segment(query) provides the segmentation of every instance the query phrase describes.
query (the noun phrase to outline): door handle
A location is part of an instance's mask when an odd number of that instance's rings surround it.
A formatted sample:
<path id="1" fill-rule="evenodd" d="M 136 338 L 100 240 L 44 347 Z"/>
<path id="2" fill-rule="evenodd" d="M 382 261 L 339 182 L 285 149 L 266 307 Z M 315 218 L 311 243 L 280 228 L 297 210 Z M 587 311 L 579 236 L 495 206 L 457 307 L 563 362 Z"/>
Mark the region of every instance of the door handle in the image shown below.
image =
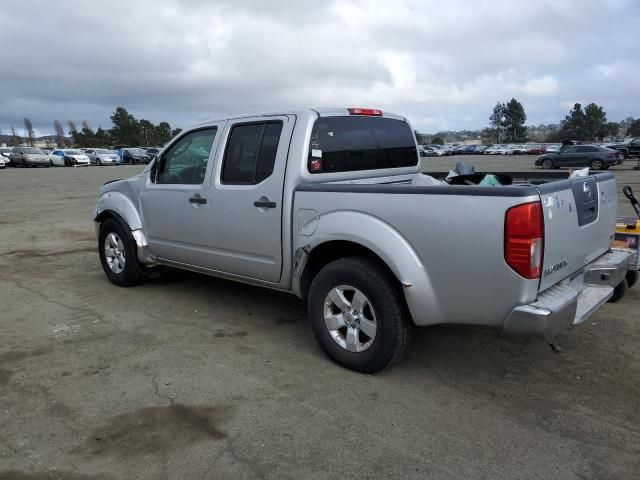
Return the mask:
<path id="1" fill-rule="evenodd" d="M 198 194 L 197 194 L 190 198 L 189 197 L 189 202 L 193 204 L 205 204 L 207 203 L 207 199 L 202 197 Z"/>
<path id="2" fill-rule="evenodd" d="M 254 201 L 254 206 L 260 208 L 276 208 L 276 202 L 265 200 Z"/>

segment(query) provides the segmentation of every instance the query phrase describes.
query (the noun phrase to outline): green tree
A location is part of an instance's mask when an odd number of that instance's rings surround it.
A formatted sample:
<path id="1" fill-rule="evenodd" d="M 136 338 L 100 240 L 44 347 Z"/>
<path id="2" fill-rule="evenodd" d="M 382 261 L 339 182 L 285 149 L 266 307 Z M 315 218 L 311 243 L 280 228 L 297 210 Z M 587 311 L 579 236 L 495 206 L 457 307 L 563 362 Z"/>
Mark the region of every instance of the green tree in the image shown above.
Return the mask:
<path id="1" fill-rule="evenodd" d="M 171 138 L 175 137 L 176 136 L 180 133 L 181 133 L 182 129 L 180 128 L 176 128 L 171 131 Z"/>
<path id="2" fill-rule="evenodd" d="M 171 125 L 167 122 L 160 122 L 158 126 L 155 129 L 155 136 L 156 142 L 155 146 L 164 146 L 172 137 Z"/>
<path id="3" fill-rule="evenodd" d="M 439 145 L 443 145 L 444 143 L 443 139 L 441 136 L 435 135 L 431 140 L 431 144 Z"/>
<path id="4" fill-rule="evenodd" d="M 522 104 L 513 97 L 504 107 L 504 119 L 503 124 L 505 131 L 507 141 L 515 143 L 523 142 L 527 140 L 527 131 L 525 125 L 527 117 Z"/>
<path id="5" fill-rule="evenodd" d="M 614 137 L 618 136 L 618 135 L 620 131 L 620 127 L 619 123 L 615 122 L 607 122 L 605 126 L 606 135 L 609 136 Z"/>
<path id="6" fill-rule="evenodd" d="M 559 131 L 559 137 L 563 140 L 585 140 L 585 116 L 580 103 L 576 103 L 572 109 L 562 122 L 562 128 L 560 133 Z"/>
<path id="7" fill-rule="evenodd" d="M 593 140 L 605 138 L 607 132 L 605 127 L 607 122 L 605 113 L 602 106 L 599 106 L 594 103 L 591 103 L 585 107 L 584 112 L 585 125 L 584 136 L 581 140 Z"/>
<path id="8" fill-rule="evenodd" d="M 145 146 L 156 145 L 155 138 L 155 127 L 151 121 L 143 119 L 139 119 L 140 134 L 141 142 L 138 143 L 144 143 Z"/>
<path id="9" fill-rule="evenodd" d="M 630 123 L 630 125 L 627 130 L 626 134 L 627 136 L 636 137 L 640 136 L 640 119 L 636 119 Z"/>
<path id="10" fill-rule="evenodd" d="M 109 132 L 114 143 L 128 145 L 136 145 L 140 143 L 140 125 L 133 115 L 129 114 L 124 107 L 117 107 L 113 115 L 110 117 L 113 125 Z"/>
<path id="11" fill-rule="evenodd" d="M 505 119 L 506 105 L 503 103 L 497 102 L 489 118 L 490 124 L 495 135 L 495 143 L 500 143 L 501 134 L 504 126 Z"/>

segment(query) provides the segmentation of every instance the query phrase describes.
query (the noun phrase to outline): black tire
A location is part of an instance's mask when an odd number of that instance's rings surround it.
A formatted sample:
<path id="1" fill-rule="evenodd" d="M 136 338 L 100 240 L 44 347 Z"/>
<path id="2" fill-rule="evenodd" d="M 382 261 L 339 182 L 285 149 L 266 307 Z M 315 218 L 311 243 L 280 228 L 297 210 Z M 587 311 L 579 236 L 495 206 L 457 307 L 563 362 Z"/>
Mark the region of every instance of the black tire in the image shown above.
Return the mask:
<path id="1" fill-rule="evenodd" d="M 50 166 L 53 167 L 54 165 L 53 160 L 50 160 Z"/>
<path id="2" fill-rule="evenodd" d="M 632 288 L 637 282 L 638 280 L 639 274 L 637 270 L 629 270 L 626 275 L 625 280 L 626 278 L 628 288 Z"/>
<path id="3" fill-rule="evenodd" d="M 550 159 L 544 159 L 542 163 L 542 167 L 546 169 L 553 169 L 554 167 L 553 161 Z"/>
<path id="4" fill-rule="evenodd" d="M 138 284 L 142 279 L 140 268 L 137 258 L 136 244 L 129 228 L 114 218 L 106 219 L 100 226 L 99 237 L 98 243 L 100 262 L 105 273 L 111 282 L 118 286 L 127 287 Z M 122 242 L 124 249 L 124 253 L 125 265 L 121 272 L 116 273 L 109 265 L 105 253 L 105 240 L 110 233 L 114 233 Z"/>
<path id="5" fill-rule="evenodd" d="M 610 303 L 615 303 L 621 299 L 622 298 L 623 298 L 628 288 L 627 280 L 623 278 L 622 282 L 615 287 L 614 292 L 612 296 L 608 301 Z"/>
<path id="6" fill-rule="evenodd" d="M 100 159 L 98 159 L 98 163 L 97 161 L 98 166 L 103 166 L 103 165 Z"/>
<path id="7" fill-rule="evenodd" d="M 590 168 L 593 170 L 600 170 L 604 169 L 604 163 L 602 160 L 598 159 L 592 159 L 590 163 Z"/>
<path id="8" fill-rule="evenodd" d="M 329 263 L 313 279 L 307 300 L 308 314 L 314 334 L 322 350 L 336 363 L 353 370 L 364 373 L 373 373 L 381 370 L 400 358 L 408 346 L 413 328 L 404 300 L 394 281 L 386 271 L 374 261 L 360 257 L 347 257 Z M 371 344 L 366 350 L 359 352 L 351 352 L 341 346 L 334 340 L 325 324 L 324 314 L 325 302 L 330 291 L 342 284 L 357 288 L 367 297 L 375 314 L 376 333 Z"/>

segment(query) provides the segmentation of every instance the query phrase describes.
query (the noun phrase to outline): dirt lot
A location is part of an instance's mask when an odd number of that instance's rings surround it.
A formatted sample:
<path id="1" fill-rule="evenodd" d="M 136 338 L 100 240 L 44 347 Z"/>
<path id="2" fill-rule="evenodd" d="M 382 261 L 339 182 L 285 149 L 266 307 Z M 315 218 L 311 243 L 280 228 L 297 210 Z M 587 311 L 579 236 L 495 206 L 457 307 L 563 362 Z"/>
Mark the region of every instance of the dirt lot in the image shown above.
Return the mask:
<path id="1" fill-rule="evenodd" d="M 622 302 L 608 305 L 583 326 L 558 340 L 565 354 L 555 354 L 543 342 L 505 338 L 488 329 L 442 326 L 419 330 L 405 361 L 374 376 L 357 374 L 334 365 L 325 358 L 313 340 L 302 303 L 294 297 L 189 273 L 172 272 L 159 280 L 126 290 L 109 284 L 98 263 L 91 214 L 99 184 L 138 172 L 140 167 L 94 167 L 81 169 L 5 169 L 0 177 L 0 479 L 233 478 L 301 479 L 366 478 L 638 479 L 640 461 L 640 289 L 631 290 Z M 531 165 L 532 157 L 464 158 L 490 170 L 520 170 Z M 620 183 L 640 184 L 640 175 L 626 166 L 614 168 Z M 425 169 L 445 170 L 462 158 L 426 159 Z"/>

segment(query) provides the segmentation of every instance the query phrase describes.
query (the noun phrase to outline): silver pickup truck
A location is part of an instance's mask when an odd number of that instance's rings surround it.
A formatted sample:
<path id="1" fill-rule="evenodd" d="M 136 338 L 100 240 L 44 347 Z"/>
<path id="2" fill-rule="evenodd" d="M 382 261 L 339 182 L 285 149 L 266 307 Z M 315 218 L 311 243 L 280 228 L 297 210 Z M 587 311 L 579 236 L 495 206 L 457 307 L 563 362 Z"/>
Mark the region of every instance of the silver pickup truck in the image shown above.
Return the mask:
<path id="1" fill-rule="evenodd" d="M 322 349 L 337 363 L 360 372 L 376 372 L 396 360 L 407 346 L 413 327 L 445 323 L 489 325 L 512 333 L 537 336 L 549 342 L 572 325 L 581 324 L 603 304 L 626 275 L 628 254 L 611 250 L 617 207 L 615 175 L 601 172 L 584 178 L 552 180 L 542 174 L 504 186 L 430 184 L 421 172 L 414 133 L 406 118 L 377 110 L 359 109 L 313 109 L 228 117 L 195 125 L 172 140 L 157 158 L 139 175 L 102 186 L 93 216 L 96 225 L 100 260 L 107 277 L 118 286 L 132 286 L 166 265 L 293 293 L 306 301 L 311 326 Z"/>

